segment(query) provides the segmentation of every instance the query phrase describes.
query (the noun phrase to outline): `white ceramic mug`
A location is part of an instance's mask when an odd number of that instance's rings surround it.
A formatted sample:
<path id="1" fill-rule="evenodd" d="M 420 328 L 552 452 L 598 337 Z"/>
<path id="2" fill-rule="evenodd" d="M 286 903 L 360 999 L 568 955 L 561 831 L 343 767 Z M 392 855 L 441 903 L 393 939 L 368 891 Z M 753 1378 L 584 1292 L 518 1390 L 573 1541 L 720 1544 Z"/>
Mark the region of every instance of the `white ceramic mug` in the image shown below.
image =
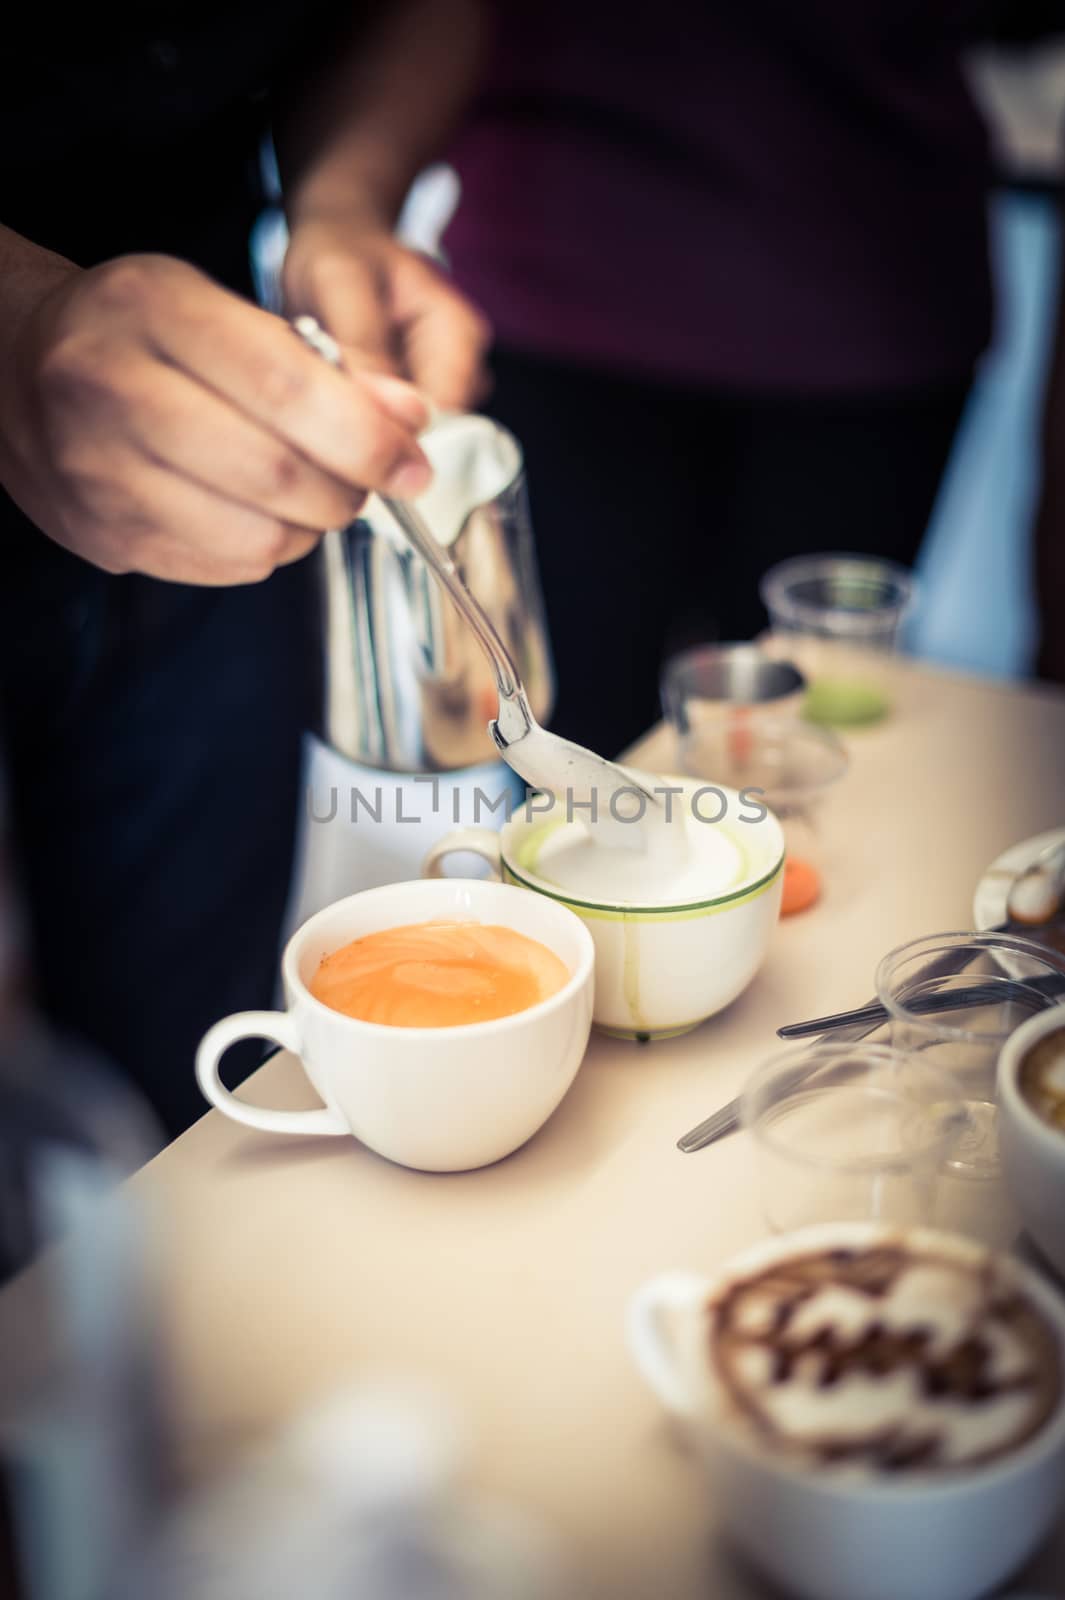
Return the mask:
<path id="1" fill-rule="evenodd" d="M 281 965 L 288 1010 L 238 1013 L 215 1024 L 202 1039 L 196 1058 L 197 1079 L 208 1101 L 233 1119 L 251 1127 L 285 1134 L 352 1135 L 391 1161 L 429 1171 L 463 1170 L 493 1163 L 525 1143 L 550 1116 L 570 1086 L 582 1060 L 590 1031 L 594 964 L 593 944 L 581 921 L 564 907 L 498 883 L 452 879 L 395 884 L 359 893 L 318 912 L 291 937 Z M 389 928 L 438 919 L 506 925 L 552 949 L 570 971 L 569 981 L 555 994 L 525 1010 L 485 1022 L 438 1028 L 392 1026 L 353 1019 L 321 1003 L 307 989 L 323 958 L 354 939 Z M 271 1040 L 297 1055 L 324 1104 L 319 1110 L 299 1111 L 270 1110 L 237 1098 L 221 1082 L 218 1065 L 227 1047 L 247 1036 Z"/>
<path id="2" fill-rule="evenodd" d="M 910 1238 L 918 1248 L 957 1252 L 974 1261 L 987 1258 L 984 1249 L 956 1235 L 855 1223 L 828 1223 L 763 1242 L 735 1258 L 712 1277 L 673 1272 L 643 1286 L 629 1305 L 627 1324 L 628 1343 L 638 1369 L 663 1405 L 689 1426 L 712 1468 L 714 1501 L 726 1529 L 751 1560 L 787 1592 L 815 1600 L 973 1600 L 989 1592 L 1024 1562 L 1065 1507 L 1065 1398 L 1037 1433 L 1001 1460 L 968 1468 L 874 1474 L 786 1458 L 764 1446 L 724 1412 L 709 1358 L 713 1298 L 730 1283 L 789 1257 L 823 1249 Z M 1012 1260 L 1007 1267 L 1056 1332 L 1065 1361 L 1065 1303 L 1034 1271 Z"/>
<path id="3" fill-rule="evenodd" d="M 1065 1276 L 1065 1134 L 1045 1124 L 1021 1094 L 1017 1075 L 1024 1059 L 1033 1046 L 1050 1033 L 1065 1029 L 1065 1003 L 1044 1011 L 1025 1022 L 1006 1041 L 1000 1054 L 997 1082 L 998 1136 L 1006 1183 L 1020 1213 L 1025 1229 L 1048 1260 Z"/>
<path id="4" fill-rule="evenodd" d="M 651 1039 L 685 1033 L 724 1008 L 746 988 L 763 962 L 779 912 L 783 881 L 784 842 L 779 822 L 769 811 L 756 821 L 739 820 L 747 804 L 735 790 L 714 785 L 726 809 L 721 823 L 705 822 L 706 827 L 720 827 L 734 845 L 741 865 L 735 882 L 673 904 L 632 903 L 618 900 L 595 901 L 570 894 L 538 874 L 533 864 L 546 836 L 563 821 L 517 812 L 498 834 L 486 828 L 463 828 L 448 834 L 428 852 L 422 870 L 430 879 L 442 875 L 448 855 L 466 850 L 481 854 L 498 877 L 572 909 L 589 928 L 596 951 L 594 1022 L 605 1032 L 626 1038 Z M 652 781 L 681 787 L 685 803 L 710 786 L 695 780 L 657 778 Z"/>

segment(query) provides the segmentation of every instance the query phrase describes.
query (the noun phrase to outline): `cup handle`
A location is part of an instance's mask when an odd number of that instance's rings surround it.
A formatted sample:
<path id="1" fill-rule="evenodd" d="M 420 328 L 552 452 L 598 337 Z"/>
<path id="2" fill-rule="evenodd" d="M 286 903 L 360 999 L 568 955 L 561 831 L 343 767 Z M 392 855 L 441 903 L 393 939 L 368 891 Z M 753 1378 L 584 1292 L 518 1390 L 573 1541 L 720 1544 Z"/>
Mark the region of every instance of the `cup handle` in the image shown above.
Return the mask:
<path id="1" fill-rule="evenodd" d="M 629 1303 L 626 1320 L 627 1343 L 636 1365 L 651 1389 L 668 1410 L 683 1417 L 695 1415 L 698 1400 L 682 1373 L 676 1341 L 665 1320 L 669 1313 L 692 1312 L 707 1296 L 706 1280 L 692 1274 L 677 1272 L 659 1277 L 639 1289 Z"/>
<path id="2" fill-rule="evenodd" d="M 351 1133 L 348 1125 L 339 1112 L 328 1107 L 298 1112 L 256 1106 L 240 1100 L 222 1083 L 219 1073 L 220 1058 L 231 1045 L 245 1038 L 257 1038 L 269 1040 L 298 1055 L 300 1048 L 295 1020 L 289 1012 L 247 1011 L 224 1018 L 210 1028 L 201 1041 L 196 1053 L 196 1077 L 201 1090 L 211 1104 L 234 1120 L 250 1127 L 267 1131 L 293 1134 L 334 1135 Z"/>
<path id="3" fill-rule="evenodd" d="M 500 836 L 490 829 L 470 827 L 454 829 L 429 849 L 422 863 L 422 878 L 434 879 L 444 877 L 443 864 L 448 855 L 459 852 L 469 852 L 480 856 L 491 868 L 493 877 L 499 881 L 502 877 Z"/>

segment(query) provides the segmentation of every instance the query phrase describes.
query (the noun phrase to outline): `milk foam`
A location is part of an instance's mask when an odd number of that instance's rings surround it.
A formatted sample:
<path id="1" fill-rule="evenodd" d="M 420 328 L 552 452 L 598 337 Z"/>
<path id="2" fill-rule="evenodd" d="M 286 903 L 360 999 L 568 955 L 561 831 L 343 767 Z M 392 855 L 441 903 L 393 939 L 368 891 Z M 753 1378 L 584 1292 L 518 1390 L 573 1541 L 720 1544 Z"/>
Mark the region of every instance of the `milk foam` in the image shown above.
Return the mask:
<path id="1" fill-rule="evenodd" d="M 745 824 L 726 826 L 701 821 L 678 802 L 671 821 L 649 831 L 649 846 L 643 854 L 598 843 L 578 819 L 547 830 L 539 848 L 523 861 L 542 878 L 577 897 L 595 902 L 666 906 L 713 899 L 735 889 L 752 876 L 755 864 L 743 838 Z M 671 837 L 660 842 L 659 834 L 666 833 Z"/>
<path id="2" fill-rule="evenodd" d="M 822 1461 L 856 1463 L 887 1471 L 943 1469 L 992 1460 L 1015 1448 L 1039 1428 L 1062 1399 L 1061 1355 L 1054 1332 L 997 1263 L 908 1254 L 904 1247 L 879 1247 L 868 1250 L 829 1252 L 781 1263 L 724 1292 L 715 1310 L 711 1349 L 719 1378 L 739 1413 L 777 1446 L 795 1449 Z"/>

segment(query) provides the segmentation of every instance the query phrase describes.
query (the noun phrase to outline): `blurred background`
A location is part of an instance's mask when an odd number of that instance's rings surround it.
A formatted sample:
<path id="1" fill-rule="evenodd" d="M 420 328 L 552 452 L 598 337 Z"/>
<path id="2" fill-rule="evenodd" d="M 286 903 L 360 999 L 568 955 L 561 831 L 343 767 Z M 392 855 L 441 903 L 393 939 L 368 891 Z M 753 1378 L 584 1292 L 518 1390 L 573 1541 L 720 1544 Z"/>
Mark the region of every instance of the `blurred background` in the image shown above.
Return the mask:
<path id="1" fill-rule="evenodd" d="M 1030 536 L 1039 482 L 1039 433 L 1045 376 L 1053 337 L 1061 248 L 1061 209 L 1055 193 L 1062 177 L 1062 128 L 1065 115 L 1065 39 L 1052 37 L 1024 48 L 982 50 L 970 60 L 970 80 L 990 126 L 1000 183 L 990 200 L 990 242 L 996 313 L 992 346 L 982 361 L 964 413 L 920 557 L 925 597 L 910 634 L 915 653 L 956 667 L 1008 677 L 1023 676 L 1031 670 L 1035 645 Z"/>
<path id="2" fill-rule="evenodd" d="M 1060 186 L 1065 176 L 1065 33 L 1047 7 L 1014 16 L 1019 36 L 971 53 L 968 64 L 970 86 L 988 124 L 998 182 L 988 201 L 994 316 L 992 344 L 978 365 L 920 555 L 921 601 L 909 627 L 908 646 L 914 654 L 952 667 L 1011 678 L 1026 676 L 1033 670 L 1036 640 L 1032 566 L 1032 528 L 1039 486 L 1039 438 L 1045 382 L 1055 329 L 1062 235 Z M 453 170 L 441 166 L 426 174 L 412 191 L 400 222 L 410 242 L 434 254 L 453 211 L 461 204 L 460 186 Z M 263 224 L 264 268 L 283 255 L 284 225 L 278 213 Z"/>
<path id="3" fill-rule="evenodd" d="M 908 626 L 906 645 L 913 654 L 949 667 L 1006 678 L 1023 678 L 1034 671 L 1037 631 L 1033 586 L 1032 534 L 1040 484 L 1040 434 L 1045 387 L 1057 316 L 1062 239 L 1061 185 L 1065 177 L 1065 18 L 1055 18 L 1053 6 L 1026 6 L 999 19 L 1002 42 L 969 53 L 967 79 L 989 130 L 996 181 L 987 201 L 994 313 L 992 342 L 978 364 L 936 500 L 918 562 L 921 601 Z M 441 163 L 424 173 L 410 191 L 398 228 L 406 241 L 447 264 L 442 238 L 462 202 L 461 182 L 453 168 Z M 267 304 L 280 304 L 279 277 L 287 239 L 284 217 L 276 207 L 263 214 L 255 233 L 254 258 L 260 295 Z M 279 187 L 270 151 L 263 152 L 270 183 Z"/>

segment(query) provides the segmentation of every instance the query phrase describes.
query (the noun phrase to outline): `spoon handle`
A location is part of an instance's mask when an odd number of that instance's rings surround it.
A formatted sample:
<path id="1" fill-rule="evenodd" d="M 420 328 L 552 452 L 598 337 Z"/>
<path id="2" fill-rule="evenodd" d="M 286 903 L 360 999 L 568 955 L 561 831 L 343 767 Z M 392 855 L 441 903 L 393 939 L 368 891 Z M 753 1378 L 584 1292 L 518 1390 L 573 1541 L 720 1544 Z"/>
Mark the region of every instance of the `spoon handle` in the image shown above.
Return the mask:
<path id="1" fill-rule="evenodd" d="M 501 700 L 510 700 L 521 691 L 522 685 L 515 663 L 492 621 L 467 586 L 451 557 L 435 538 L 422 517 L 410 503 L 380 496 L 382 502 L 400 526 L 412 546 L 439 579 L 474 632 L 492 667 Z"/>
<path id="2" fill-rule="evenodd" d="M 677 1140 L 676 1147 L 684 1153 L 694 1153 L 739 1130 L 742 1096 L 736 1096 Z M 879 1021 L 850 1023 L 850 1016 L 858 1017 L 862 1014 L 857 1011 L 848 1015 L 848 1026 L 835 1035 L 838 1041 L 857 1042 L 879 1026 Z M 797 1067 L 792 1082 L 797 1085 L 803 1078 L 821 1069 L 815 1059 Z"/>
<path id="3" fill-rule="evenodd" d="M 1065 975 L 1049 974 L 1043 977 L 1022 980 L 996 979 L 959 989 L 950 989 L 916 996 L 907 1003 L 907 1010 L 914 1015 L 934 1015 L 999 1003 L 1008 1003 L 1026 994 L 1037 994 L 1052 1002 L 1065 993 Z M 868 1024 L 875 1027 L 889 1020 L 890 1014 L 877 999 L 859 1008 L 778 1027 L 777 1036 L 786 1040 L 818 1035 L 847 1027 Z"/>
<path id="4" fill-rule="evenodd" d="M 525 703 L 524 691 L 515 663 L 492 621 L 469 589 L 451 557 L 435 537 L 416 508 L 408 502 L 380 495 L 381 502 L 399 525 L 413 548 L 440 581 L 475 634 L 492 667 L 501 701 Z M 334 367 L 341 368 L 343 363 L 339 345 L 312 316 L 299 316 L 292 323 L 293 330 L 308 346 Z"/>

